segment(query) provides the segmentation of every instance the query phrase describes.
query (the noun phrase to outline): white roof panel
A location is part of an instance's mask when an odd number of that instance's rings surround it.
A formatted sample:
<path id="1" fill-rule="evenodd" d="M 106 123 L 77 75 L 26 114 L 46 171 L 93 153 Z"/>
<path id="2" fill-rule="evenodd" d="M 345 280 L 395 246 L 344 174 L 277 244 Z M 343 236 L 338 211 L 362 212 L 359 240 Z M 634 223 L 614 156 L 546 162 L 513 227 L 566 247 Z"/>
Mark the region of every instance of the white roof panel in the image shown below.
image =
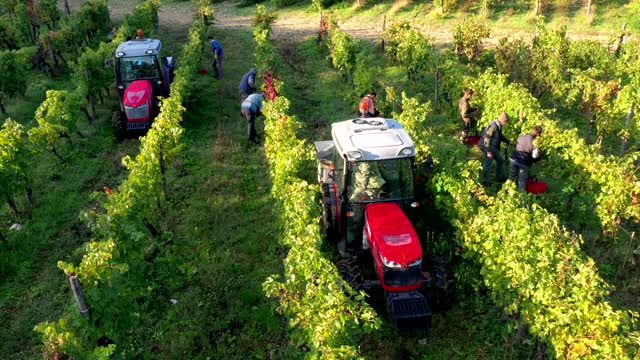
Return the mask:
<path id="1" fill-rule="evenodd" d="M 357 118 L 332 124 L 332 135 L 337 151 L 343 155 L 353 151 L 359 151 L 362 155 L 357 161 L 366 161 L 408 157 L 415 155 L 415 148 L 413 142 L 405 130 L 396 119 L 376 118 Z M 410 155 L 402 155 L 400 151 L 407 148 L 411 149 Z"/>
<path id="2" fill-rule="evenodd" d="M 358 148 L 385 147 L 390 146 L 394 146 L 394 147 L 402 145 L 403 143 L 402 139 L 396 133 L 384 131 L 385 132 L 372 133 L 374 132 L 358 133 L 351 136 L 352 145 Z"/>
<path id="3" fill-rule="evenodd" d="M 148 49 L 152 51 L 151 55 L 152 54 L 158 54 L 161 49 L 161 44 L 160 40 L 156 39 L 145 38 L 141 39 L 130 40 L 122 43 L 118 46 L 116 50 L 116 54 L 121 53 L 125 53 L 120 57 L 128 57 L 150 55 L 146 53 Z"/>

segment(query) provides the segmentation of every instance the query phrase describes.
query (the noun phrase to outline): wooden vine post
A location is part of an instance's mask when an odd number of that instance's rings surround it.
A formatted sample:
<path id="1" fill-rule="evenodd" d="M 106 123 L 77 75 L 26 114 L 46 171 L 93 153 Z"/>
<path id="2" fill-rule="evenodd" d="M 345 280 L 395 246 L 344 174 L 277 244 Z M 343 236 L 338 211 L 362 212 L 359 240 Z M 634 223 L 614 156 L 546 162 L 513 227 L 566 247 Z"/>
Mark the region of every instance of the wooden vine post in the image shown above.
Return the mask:
<path id="1" fill-rule="evenodd" d="M 58 61 L 56 56 L 55 55 L 55 51 L 52 44 L 49 34 L 47 34 L 46 39 L 47 45 L 52 63 L 52 70 L 53 76 L 57 76 L 59 67 Z"/>
<path id="2" fill-rule="evenodd" d="M 590 17 L 590 13 L 592 2 L 592 0 L 588 0 L 586 14 L 586 19 L 588 22 Z"/>
<path id="3" fill-rule="evenodd" d="M 325 32 L 326 30 L 324 24 L 324 20 L 323 13 L 324 12 L 320 11 L 320 19 L 318 37 L 317 42 L 320 43 L 321 43 L 324 38 L 326 34 Z"/>
<path id="4" fill-rule="evenodd" d="M 18 219 L 20 218 L 20 215 L 16 204 L 12 196 L 7 192 L 6 194 L 5 192 L 7 202 L 15 218 Z"/>
<path id="5" fill-rule="evenodd" d="M 159 154 L 159 161 L 160 169 L 162 180 L 162 189 L 166 200 L 168 197 L 168 189 L 166 171 L 166 162 L 164 152 L 165 154 L 163 142 L 159 144 L 160 149 Z"/>
<path id="6" fill-rule="evenodd" d="M 382 37 L 381 46 L 382 52 L 384 55 L 385 47 L 385 39 L 386 23 L 386 15 L 385 13 L 383 18 L 382 33 Z"/>
<path id="7" fill-rule="evenodd" d="M 629 129 L 629 125 L 634 115 L 634 104 L 631 104 L 628 109 L 625 119 L 624 129 Z M 625 154 L 627 146 L 628 140 L 629 135 L 624 135 L 621 143 L 620 154 L 618 155 L 622 156 Z"/>
<path id="8" fill-rule="evenodd" d="M 91 110 L 91 115 L 92 116 L 88 117 L 90 124 L 95 119 L 97 115 L 96 113 L 95 100 L 89 88 L 87 88 L 87 93 L 86 97 L 89 103 Z M 89 83 L 89 78 L 87 68 L 83 69 L 83 74 L 88 85 Z"/>
<path id="9" fill-rule="evenodd" d="M 619 55 L 622 44 L 625 42 L 625 38 L 626 32 L 625 34 L 626 26 L 626 22 L 622 24 L 621 28 L 621 32 L 619 38 L 618 36 L 618 41 L 617 46 L 615 50 L 615 56 L 618 57 Z"/>
<path id="10" fill-rule="evenodd" d="M 76 276 L 75 272 L 71 272 L 69 275 L 69 279 L 73 293 L 79 308 L 81 314 L 85 316 L 89 316 L 89 308 L 84 298 L 82 288 Z"/>
<path id="11" fill-rule="evenodd" d="M 436 63 L 435 76 L 435 86 L 434 103 L 434 107 L 438 107 L 439 105 L 439 83 L 440 73 L 438 65 Z"/>

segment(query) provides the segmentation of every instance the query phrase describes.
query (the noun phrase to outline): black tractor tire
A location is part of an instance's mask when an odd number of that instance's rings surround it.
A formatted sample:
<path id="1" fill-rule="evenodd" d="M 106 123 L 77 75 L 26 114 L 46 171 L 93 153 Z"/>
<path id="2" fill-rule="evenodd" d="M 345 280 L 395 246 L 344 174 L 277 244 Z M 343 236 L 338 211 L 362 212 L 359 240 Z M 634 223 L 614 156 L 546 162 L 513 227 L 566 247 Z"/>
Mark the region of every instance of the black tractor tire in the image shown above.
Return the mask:
<path id="1" fill-rule="evenodd" d="M 127 126 L 128 120 L 125 113 L 121 111 L 115 111 L 112 115 L 112 126 L 115 136 L 118 141 L 121 141 L 125 139 L 127 132 Z"/>
<path id="2" fill-rule="evenodd" d="M 336 243 L 338 239 L 334 216 L 332 209 L 330 196 L 329 185 L 324 183 L 322 186 L 322 205 L 323 209 L 322 220 L 322 226 L 325 237 L 328 242 L 332 243 Z"/>
<path id="3" fill-rule="evenodd" d="M 343 278 L 350 286 L 354 291 L 358 291 L 362 289 L 363 283 L 364 282 L 363 277 L 357 263 L 351 259 L 343 259 L 337 262 L 337 266 L 340 273 Z"/>
<path id="4" fill-rule="evenodd" d="M 455 285 L 453 275 L 449 268 L 448 264 L 444 258 L 440 256 L 429 256 L 427 259 L 427 266 L 432 278 L 432 287 L 428 291 L 427 296 L 430 307 L 435 310 L 446 310 L 453 306 Z"/>

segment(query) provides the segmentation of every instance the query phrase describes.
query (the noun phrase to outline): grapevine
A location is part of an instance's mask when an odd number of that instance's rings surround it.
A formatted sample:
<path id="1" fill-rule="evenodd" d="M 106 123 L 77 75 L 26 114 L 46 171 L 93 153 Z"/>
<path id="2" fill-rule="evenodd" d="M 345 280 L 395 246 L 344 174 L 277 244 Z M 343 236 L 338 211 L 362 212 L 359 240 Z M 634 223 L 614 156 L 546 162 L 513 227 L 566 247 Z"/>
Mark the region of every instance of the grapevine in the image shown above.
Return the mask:
<path id="1" fill-rule="evenodd" d="M 141 257 L 141 246 L 149 244 L 153 235 L 151 229 L 157 230 L 160 226 L 150 223 L 149 219 L 158 217 L 159 207 L 166 198 L 161 185 L 165 181 L 161 163 L 174 155 L 179 146 L 182 130 L 180 123 L 184 109 L 182 102 L 189 95 L 193 77 L 199 66 L 203 49 L 205 30 L 204 21 L 200 18 L 194 21 L 189 33 L 189 43 L 184 47 L 181 59 L 181 65 L 171 86 L 171 97 L 162 101 L 161 110 L 147 136 L 141 139 L 140 152 L 135 158 L 125 158 L 123 162 L 129 170 L 129 177 L 103 201 L 104 213 L 89 211 L 81 215 L 95 232 L 94 238 L 85 245 L 85 254 L 79 265 L 58 262 L 58 266 L 67 273 L 75 272 L 84 286 L 86 301 L 92 305 L 92 322 L 84 321 L 77 312 L 66 313 L 58 322 L 40 324 L 35 329 L 43 335 L 46 350 L 50 355 L 63 353 L 83 358 L 90 357 L 108 359 L 116 350 L 126 354 L 127 346 L 117 347 L 113 344 L 107 347 L 96 347 L 96 338 L 105 334 L 119 344 L 126 344 L 129 340 L 126 334 L 137 326 L 139 320 L 135 316 L 140 310 L 134 299 L 145 296 L 145 293 L 127 285 L 144 275 L 144 261 Z M 142 4 L 138 9 L 157 13 L 157 5 Z M 146 15 L 146 19 L 157 19 L 157 15 Z"/>
<path id="2" fill-rule="evenodd" d="M 294 340 L 297 344 L 306 344 L 310 349 L 310 356 L 326 358 L 357 358 L 356 336 L 379 327 L 381 321 L 376 318 L 373 311 L 365 302 L 363 293 L 354 293 L 340 276 L 336 268 L 320 251 L 322 241 L 319 223 L 320 209 L 316 201 L 317 186 L 310 185 L 296 176 L 306 164 L 313 159 L 313 151 L 305 141 L 298 139 L 297 134 L 302 125 L 294 116 L 289 115 L 289 100 L 280 94 L 272 101 L 267 101 L 264 110 L 265 115 L 266 153 L 269 164 L 269 173 L 272 180 L 272 196 L 277 200 L 277 210 L 281 215 L 282 239 L 291 248 L 284 262 L 284 276 L 272 275 L 263 285 L 268 295 L 280 299 L 280 310 L 290 318 L 296 329 Z M 256 39 L 256 55 L 274 46 L 267 40 L 262 37 Z M 258 68 L 268 68 L 268 64 L 257 63 Z M 281 82 L 275 81 L 274 88 L 284 86 Z M 254 30 L 254 35 L 262 32 Z"/>

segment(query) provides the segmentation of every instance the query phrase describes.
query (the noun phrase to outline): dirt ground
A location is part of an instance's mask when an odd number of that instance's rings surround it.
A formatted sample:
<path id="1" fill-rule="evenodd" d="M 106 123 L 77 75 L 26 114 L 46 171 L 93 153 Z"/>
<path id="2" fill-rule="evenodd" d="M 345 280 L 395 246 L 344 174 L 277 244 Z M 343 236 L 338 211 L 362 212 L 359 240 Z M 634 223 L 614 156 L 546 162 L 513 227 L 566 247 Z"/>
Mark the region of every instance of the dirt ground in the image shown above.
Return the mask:
<path id="1" fill-rule="evenodd" d="M 277 41 L 292 41 L 316 34 L 319 28 L 320 17 L 318 13 L 311 14 L 299 11 L 280 14 L 272 29 L 272 38 Z M 357 38 L 369 40 L 379 40 L 383 30 L 383 14 L 373 18 L 366 18 L 362 16 L 354 16 L 344 21 L 339 21 L 340 28 Z M 241 28 L 250 30 L 250 16 L 239 16 L 234 8 L 234 2 L 226 2 L 214 4 L 216 22 L 216 26 L 223 28 Z M 453 40 L 453 30 L 450 26 L 434 25 L 429 26 L 423 25 L 418 27 L 424 34 L 434 38 L 434 46 L 441 47 L 450 45 Z M 507 36 L 511 38 L 522 38 L 529 41 L 533 36 L 531 32 L 494 29 L 490 38 L 484 40 L 485 47 L 494 47 L 500 38 Z M 576 33 L 568 33 L 569 38 L 587 38 L 596 40 L 603 43 L 607 43 L 613 38 L 614 34 L 603 31 L 604 32 Z M 388 13 L 392 13 L 398 9 L 391 8 Z"/>
<path id="2" fill-rule="evenodd" d="M 272 34 L 274 40 L 287 42 L 298 41 L 302 38 L 316 34 L 319 28 L 320 16 L 317 12 L 312 14 L 300 11 L 281 13 L 273 27 Z M 373 18 L 356 15 L 344 21 L 339 21 L 339 26 L 354 37 L 374 41 L 380 39 L 383 28 L 383 14 Z M 187 30 L 192 20 L 194 7 L 190 2 L 170 3 L 162 4 L 160 10 L 160 27 L 171 28 L 175 31 Z M 229 29 L 235 28 L 251 30 L 251 17 L 239 15 L 232 0 L 214 4 L 215 16 L 215 26 L 220 28 Z M 425 35 L 432 37 L 437 47 L 449 46 L 453 42 L 452 30 L 451 26 L 433 25 L 423 25 L 419 27 Z M 122 23 L 124 15 L 143 0 L 109 0 L 109 6 L 112 23 Z M 533 33 L 522 31 L 510 31 L 494 29 L 490 38 L 484 40 L 485 46 L 492 47 L 496 45 L 499 39 L 505 36 L 512 38 L 522 38 L 528 40 L 532 39 Z M 603 43 L 608 43 L 615 35 L 609 32 L 573 33 L 569 32 L 569 38 L 587 38 L 596 40 Z M 72 11 L 78 8 L 82 4 L 83 0 L 68 0 Z M 398 8 L 392 8 L 387 12 L 391 14 Z"/>
<path id="3" fill-rule="evenodd" d="M 166 31 L 171 28 L 171 32 L 187 31 L 192 21 L 195 10 L 195 6 L 189 2 L 174 2 L 170 3 L 162 3 L 160 7 L 159 22 L 160 32 L 164 27 Z M 137 5 L 144 1 L 142 0 L 109 0 L 108 4 L 111 21 L 115 24 L 119 24 L 124 20 L 124 16 L 129 13 Z M 84 1 L 82 0 L 67 0 L 70 8 L 72 12 L 78 9 Z M 63 9 L 64 0 L 60 0 L 60 8 Z M 231 7 L 231 2 L 226 6 Z"/>

